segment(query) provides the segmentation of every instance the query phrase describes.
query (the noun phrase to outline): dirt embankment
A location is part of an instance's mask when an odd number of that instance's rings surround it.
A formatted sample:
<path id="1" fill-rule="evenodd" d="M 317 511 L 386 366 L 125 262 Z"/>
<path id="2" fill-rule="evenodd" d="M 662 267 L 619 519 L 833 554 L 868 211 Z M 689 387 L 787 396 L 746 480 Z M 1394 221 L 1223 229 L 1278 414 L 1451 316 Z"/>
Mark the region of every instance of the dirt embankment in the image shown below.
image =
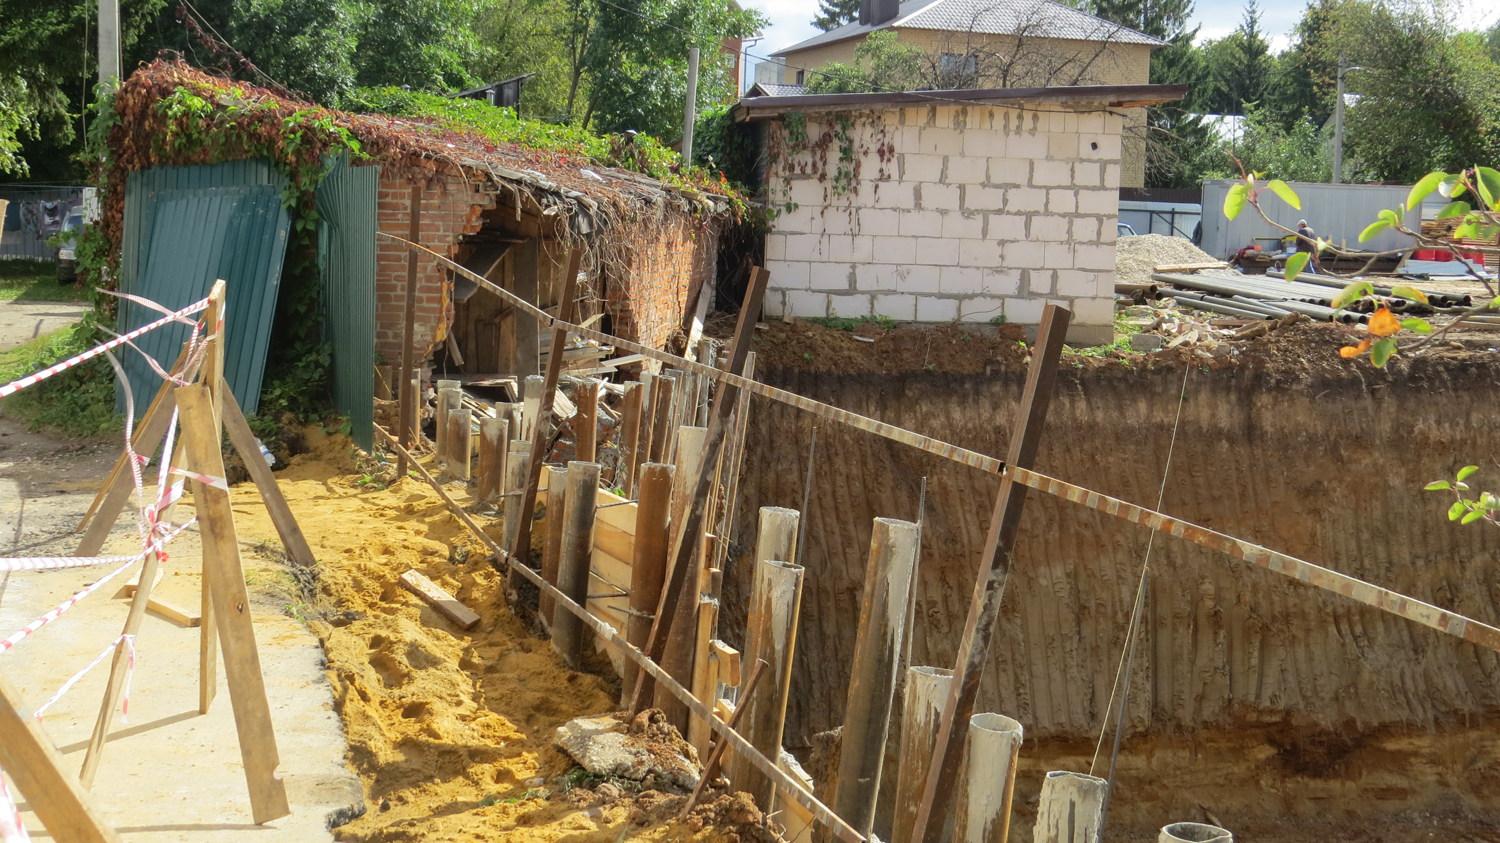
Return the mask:
<path id="1" fill-rule="evenodd" d="M 620 839 L 734 841 L 734 823 L 745 818 L 727 809 L 718 829 L 713 808 L 684 823 L 673 823 L 681 797 L 640 793 L 581 774 L 552 741 L 556 728 L 574 717 L 613 711 L 620 691 L 601 677 L 567 669 L 546 641 L 535 638 L 503 604 L 503 577 L 486 561 L 483 550 L 426 484 L 411 479 L 387 490 L 354 468 L 347 439 L 324 437 L 313 428 L 307 437 L 311 452 L 295 458 L 277 478 L 319 562 L 316 595 L 298 609 L 323 642 L 336 704 L 349 740 L 349 762 L 364 782 L 368 812 L 336 830 L 338 839 L 372 842 L 506 840 L 521 843 L 614 843 Z M 466 634 L 399 586 L 398 577 L 408 569 L 419 570 L 481 615 L 481 621 Z M 236 512 L 243 535 L 275 535 L 251 484 L 235 487 Z"/>
<path id="2" fill-rule="evenodd" d="M 1500 619 L 1500 532 L 1450 525 L 1444 514 L 1452 499 L 1420 488 L 1467 462 L 1484 466 L 1478 480 L 1500 485 L 1500 357 L 1459 348 L 1393 364 L 1385 372 L 1337 358 L 1348 329 L 1303 325 L 1238 345 L 1234 355 L 1204 360 L 1187 350 L 1112 358 L 1065 356 L 1037 465 L 1040 471 L 1154 508 L 1171 451 L 1163 511 L 1334 568 L 1493 624 Z M 1500 818 L 1500 717 L 1500 656 L 1170 537 L 1158 535 L 1152 555 L 1143 634 L 1131 674 L 1128 728 L 1111 819 L 1146 830 L 1172 819 L 1203 819 L 1203 806 L 1245 830 L 1290 816 L 1311 821 L 1438 811 L 1445 817 Z M 916 518 L 921 478 L 929 480 L 912 662 L 952 665 L 999 479 L 846 427 L 820 421 L 805 551 L 808 570 L 787 734 L 793 748 L 842 721 L 872 518 Z M 1146 529 L 1032 491 L 980 700 L 983 707 L 1017 717 L 1027 728 L 1014 829 L 1026 829 L 1044 769 L 1089 769 L 1150 535 Z M 1013 337 L 964 338 L 958 327 L 894 332 L 873 344 L 800 322 L 759 333 L 760 378 L 791 391 L 991 455 L 1003 456 L 1024 374 Z M 757 398 L 752 411 L 735 544 L 740 559 L 753 542 L 753 512 L 761 505 L 800 507 L 812 416 Z M 724 627 L 731 638 L 742 625 L 751 572 L 742 561 L 726 573 Z M 1185 390 L 1175 448 L 1172 431 Z"/>

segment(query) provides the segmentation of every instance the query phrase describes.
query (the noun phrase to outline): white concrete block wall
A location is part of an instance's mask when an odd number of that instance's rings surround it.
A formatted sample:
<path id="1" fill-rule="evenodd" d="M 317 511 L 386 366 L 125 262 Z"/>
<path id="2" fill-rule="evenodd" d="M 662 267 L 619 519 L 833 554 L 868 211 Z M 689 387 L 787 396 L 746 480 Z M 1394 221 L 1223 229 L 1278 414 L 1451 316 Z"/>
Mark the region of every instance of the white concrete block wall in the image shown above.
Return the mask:
<path id="1" fill-rule="evenodd" d="M 765 242 L 770 274 L 766 313 L 814 317 L 887 316 L 900 322 L 1008 321 L 1034 326 L 1049 301 L 1073 310 L 1071 342 L 1108 342 L 1112 337 L 1114 257 L 1123 119 L 1116 114 L 1046 105 L 1033 108 L 940 107 L 895 109 L 855 116 L 852 134 L 862 156 L 855 188 L 834 196 L 834 175 L 839 165 L 837 143 L 818 166 L 804 152 L 791 170 L 773 162 L 767 192 L 779 213 Z M 807 115 L 807 136 L 816 138 L 826 128 L 816 115 Z"/>

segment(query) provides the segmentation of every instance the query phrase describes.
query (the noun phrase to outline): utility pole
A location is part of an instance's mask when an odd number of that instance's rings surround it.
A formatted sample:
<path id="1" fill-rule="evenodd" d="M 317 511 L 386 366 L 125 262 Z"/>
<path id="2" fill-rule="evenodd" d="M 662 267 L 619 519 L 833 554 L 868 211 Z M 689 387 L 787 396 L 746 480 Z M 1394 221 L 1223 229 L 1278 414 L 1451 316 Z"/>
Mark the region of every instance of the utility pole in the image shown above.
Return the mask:
<path id="1" fill-rule="evenodd" d="M 696 92 L 699 68 L 700 49 L 695 46 L 690 48 L 685 113 L 685 122 L 681 147 L 681 155 L 685 165 L 691 164 L 692 156 L 694 126 L 696 117 Z"/>
<path id="2" fill-rule="evenodd" d="M 103 85 L 121 76 L 121 63 L 119 29 L 120 23 L 119 0 L 99 0 L 98 9 L 98 49 L 99 83 Z"/>
<path id="3" fill-rule="evenodd" d="M 1332 184 L 1342 184 L 1344 119 L 1345 101 L 1345 73 L 1348 68 L 1346 56 L 1341 54 L 1338 60 L 1336 105 L 1335 118 L 1335 133 L 1333 153 L 1333 161 Z"/>

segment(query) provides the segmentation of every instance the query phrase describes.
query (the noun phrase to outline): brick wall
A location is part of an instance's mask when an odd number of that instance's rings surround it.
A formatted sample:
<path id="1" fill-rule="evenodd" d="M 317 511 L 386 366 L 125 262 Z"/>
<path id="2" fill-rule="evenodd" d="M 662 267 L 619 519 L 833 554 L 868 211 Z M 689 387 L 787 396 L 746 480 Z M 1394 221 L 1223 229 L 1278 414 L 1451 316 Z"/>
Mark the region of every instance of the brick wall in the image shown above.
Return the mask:
<path id="1" fill-rule="evenodd" d="M 475 183 L 455 174 L 438 174 L 430 180 L 421 195 L 420 243 L 454 260 L 461 236 L 480 231 L 483 211 L 494 206 L 493 196 L 476 190 Z M 377 237 L 376 314 L 375 334 L 376 350 L 387 362 L 401 362 L 409 251 L 405 245 Z M 423 349 L 430 349 L 444 340 L 453 315 L 446 275 L 432 256 L 418 254 L 415 330 L 419 362 L 427 356 Z M 381 173 L 377 214 L 379 230 L 403 238 L 409 238 L 411 185 L 404 177 Z"/>
<path id="2" fill-rule="evenodd" d="M 718 236 L 714 227 L 682 213 L 669 213 L 630 225 L 620 232 L 626 247 L 628 273 L 610 274 L 606 289 L 606 308 L 611 316 L 614 334 L 656 348 L 662 348 L 674 330 L 681 326 L 700 282 L 712 285 L 716 269 Z"/>
<path id="3" fill-rule="evenodd" d="M 1069 306 L 1073 313 L 1073 342 L 1106 342 L 1112 337 L 1114 259 L 1123 118 L 1107 111 L 1074 111 L 1051 105 L 1037 108 L 940 107 L 895 109 L 854 116 L 854 147 L 862 151 L 860 175 L 851 192 L 836 196 L 830 175 L 837 166 L 837 143 L 823 167 L 809 166 L 806 153 L 787 177 L 782 163 L 770 167 L 767 194 L 773 207 L 792 208 L 779 214 L 767 239 L 768 313 L 808 317 L 878 315 L 905 322 L 987 322 L 1001 316 L 1010 322 L 1035 325 L 1048 302 Z M 806 134 L 816 138 L 824 128 L 809 114 Z M 880 150 L 894 152 L 882 165 Z"/>

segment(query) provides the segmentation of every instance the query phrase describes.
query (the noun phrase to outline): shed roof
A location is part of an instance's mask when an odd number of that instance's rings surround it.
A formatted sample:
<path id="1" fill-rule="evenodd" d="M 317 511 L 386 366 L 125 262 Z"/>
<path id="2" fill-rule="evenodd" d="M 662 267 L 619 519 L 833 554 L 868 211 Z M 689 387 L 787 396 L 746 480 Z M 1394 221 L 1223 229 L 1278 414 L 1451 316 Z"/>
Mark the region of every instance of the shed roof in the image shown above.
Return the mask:
<path id="1" fill-rule="evenodd" d="M 1128 85 L 1124 86 L 1067 86 L 1024 88 L 976 89 L 746 97 L 732 110 L 736 121 L 753 121 L 773 118 L 787 113 L 806 111 L 858 111 L 919 106 L 1016 106 L 1029 103 L 1065 103 L 1102 108 L 1124 108 L 1145 106 L 1181 100 L 1187 93 L 1187 85 Z"/>
<path id="2" fill-rule="evenodd" d="M 895 28 L 947 31 L 994 35 L 1024 34 L 1033 37 L 1073 40 L 1104 41 L 1160 47 L 1166 43 L 1148 35 L 1051 0 L 907 0 L 901 3 L 896 17 L 881 24 L 851 23 L 828 31 L 774 53 L 778 57 L 867 35 L 874 32 Z"/>

